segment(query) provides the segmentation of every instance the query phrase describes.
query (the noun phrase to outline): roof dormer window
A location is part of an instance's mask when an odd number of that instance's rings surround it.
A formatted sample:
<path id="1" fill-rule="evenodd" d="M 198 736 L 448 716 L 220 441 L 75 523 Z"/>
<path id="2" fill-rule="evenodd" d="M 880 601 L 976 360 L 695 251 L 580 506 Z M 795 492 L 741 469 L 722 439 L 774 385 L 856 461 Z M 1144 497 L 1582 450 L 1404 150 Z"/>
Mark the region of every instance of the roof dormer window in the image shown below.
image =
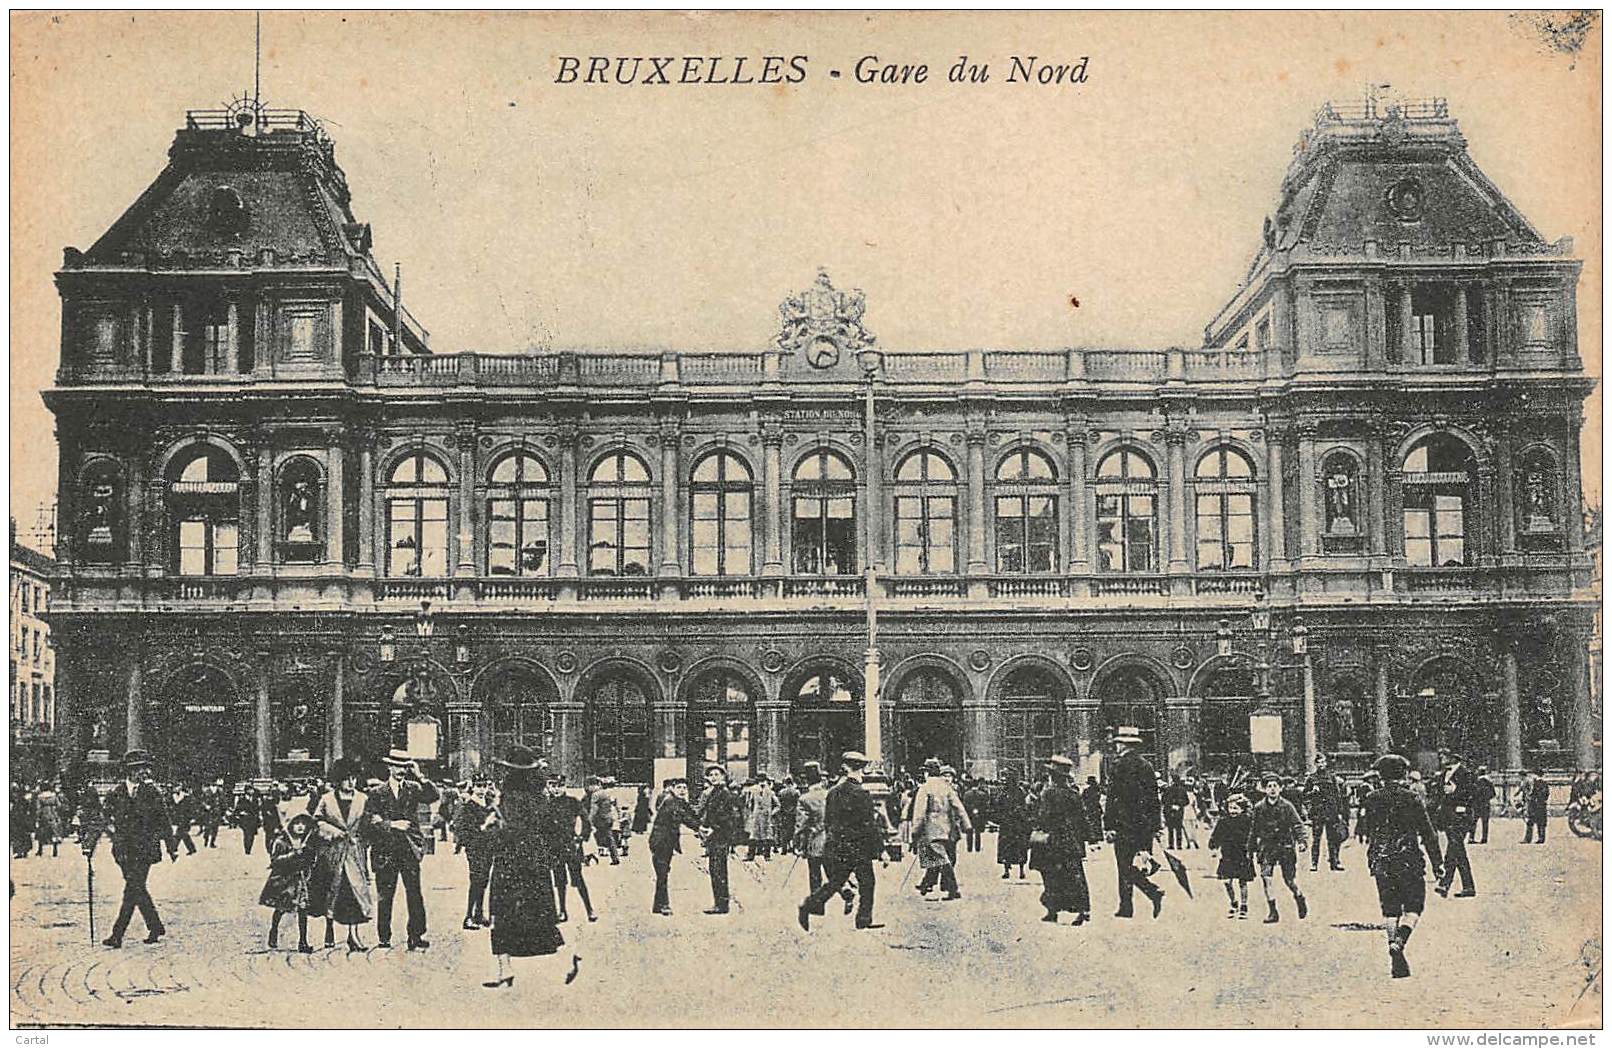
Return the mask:
<path id="1" fill-rule="evenodd" d="M 237 236 L 246 230 L 249 216 L 247 208 L 239 192 L 231 186 L 219 186 L 213 190 L 209 203 L 208 224 L 214 231 L 227 236 Z"/>

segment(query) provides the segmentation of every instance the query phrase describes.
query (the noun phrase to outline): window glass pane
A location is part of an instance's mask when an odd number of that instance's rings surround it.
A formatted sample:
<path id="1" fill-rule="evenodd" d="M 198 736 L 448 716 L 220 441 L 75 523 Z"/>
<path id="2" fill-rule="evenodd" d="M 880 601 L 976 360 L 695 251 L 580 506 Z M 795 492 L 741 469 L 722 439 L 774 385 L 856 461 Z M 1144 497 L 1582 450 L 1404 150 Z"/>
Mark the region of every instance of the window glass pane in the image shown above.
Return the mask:
<path id="1" fill-rule="evenodd" d="M 751 526 L 748 520 L 727 522 L 726 529 L 726 543 L 731 548 L 741 548 L 748 549 L 752 541 Z"/>
<path id="2" fill-rule="evenodd" d="M 1016 481 L 1022 479 L 1024 475 L 1023 457 L 1021 453 L 1015 452 L 1003 459 L 999 464 L 996 476 L 998 481 Z"/>
<path id="3" fill-rule="evenodd" d="M 954 554 L 952 548 L 949 544 L 930 549 L 929 572 L 939 574 L 949 574 L 955 572 Z"/>
<path id="4" fill-rule="evenodd" d="M 947 496 L 933 496 L 928 499 L 928 511 L 931 519 L 949 519 L 953 517 L 954 498 Z"/>
<path id="5" fill-rule="evenodd" d="M 843 520 L 849 520 L 853 518 L 853 512 L 854 500 L 850 498 L 832 498 L 827 500 L 827 517 Z"/>
<path id="6" fill-rule="evenodd" d="M 238 529 L 236 522 L 217 522 L 214 528 L 214 544 L 213 573 L 220 575 L 235 575 L 237 570 Z"/>
<path id="7" fill-rule="evenodd" d="M 856 572 L 855 544 L 856 540 L 855 522 L 848 517 L 831 520 L 828 524 L 825 537 L 826 559 L 823 570 L 827 574 L 846 575 Z"/>
<path id="8" fill-rule="evenodd" d="M 622 542 L 624 546 L 638 548 L 647 548 L 649 544 L 650 531 L 648 521 L 626 521 L 622 529 Z"/>
<path id="9" fill-rule="evenodd" d="M 1229 540 L 1234 543 L 1248 544 L 1252 542 L 1253 534 L 1253 521 L 1251 517 L 1245 516 L 1234 516 L 1227 521 L 1227 535 Z"/>
<path id="10" fill-rule="evenodd" d="M 904 458 L 897 470 L 896 481 L 921 481 L 923 478 L 924 460 L 928 453 L 916 453 Z"/>
<path id="11" fill-rule="evenodd" d="M 853 474 L 848 464 L 840 456 L 829 453 L 826 457 L 823 477 L 827 480 L 853 480 Z"/>
<path id="12" fill-rule="evenodd" d="M 1230 567 L 1235 568 L 1253 568 L 1253 547 L 1251 542 L 1235 542 L 1232 546 L 1231 551 L 1232 561 Z"/>
<path id="13" fill-rule="evenodd" d="M 713 455 L 704 459 L 697 465 L 692 478 L 694 482 L 715 482 L 719 480 L 719 456 Z"/>
<path id="14" fill-rule="evenodd" d="M 1050 481 L 1055 479 L 1055 473 L 1051 461 L 1039 452 L 1029 451 L 1025 455 L 1026 463 L 1025 475 L 1028 479 Z"/>
<path id="15" fill-rule="evenodd" d="M 204 575 L 206 570 L 205 557 L 206 521 L 189 520 L 179 522 L 179 571 L 181 575 Z"/>
<path id="16" fill-rule="evenodd" d="M 619 460 L 617 456 L 611 454 L 596 464 L 590 476 L 590 481 L 597 483 L 614 483 L 619 481 Z"/>
<path id="17" fill-rule="evenodd" d="M 420 461 L 420 466 L 418 471 L 420 484 L 441 484 L 446 483 L 447 479 L 446 471 L 440 463 L 428 456 L 421 456 Z"/>
<path id="18" fill-rule="evenodd" d="M 750 497 L 748 492 L 727 492 L 723 497 L 725 513 L 729 520 L 736 521 L 748 521 L 750 516 Z"/>
<path id="19" fill-rule="evenodd" d="M 794 515 L 797 520 L 812 519 L 820 517 L 822 510 L 822 505 L 819 500 L 811 498 L 795 498 L 794 503 Z"/>
<path id="20" fill-rule="evenodd" d="M 623 455 L 621 462 L 621 478 L 624 483 L 647 483 L 649 479 L 647 470 L 643 462 L 634 456 Z"/>
<path id="21" fill-rule="evenodd" d="M 1109 518 L 1118 517 L 1120 513 L 1120 497 L 1108 495 L 1100 495 L 1097 499 L 1097 513 L 1100 518 Z"/>
<path id="22" fill-rule="evenodd" d="M 693 524 L 691 537 L 693 545 L 697 548 L 714 547 L 719 543 L 718 525 L 715 521 L 696 520 Z"/>
<path id="23" fill-rule="evenodd" d="M 1023 509 L 1023 500 L 1018 497 L 999 497 L 996 501 L 996 513 L 999 520 L 1020 517 Z"/>
<path id="24" fill-rule="evenodd" d="M 718 574 L 717 551 L 714 547 L 696 547 L 693 551 L 694 564 L 692 569 L 696 575 L 714 575 Z"/>
<path id="25" fill-rule="evenodd" d="M 1206 570 L 1223 568 L 1222 545 L 1217 541 L 1201 541 L 1198 543 L 1197 568 Z"/>
<path id="26" fill-rule="evenodd" d="M 445 519 L 425 521 L 422 527 L 421 560 L 421 575 L 429 577 L 439 577 L 447 575 L 447 528 Z M 439 501 L 428 501 L 428 505 L 433 502 Z"/>
<path id="27" fill-rule="evenodd" d="M 1464 541 L 1460 539 L 1447 540 L 1442 538 L 1439 542 L 1438 552 L 1441 564 L 1447 566 L 1459 566 L 1465 564 L 1464 549 Z"/>
<path id="28" fill-rule="evenodd" d="M 704 522 L 715 521 L 718 515 L 718 501 L 716 493 L 702 492 L 693 493 L 692 510 L 693 517 L 696 522 Z"/>
<path id="29" fill-rule="evenodd" d="M 1432 565 L 1432 549 L 1430 540 L 1423 538 L 1411 538 L 1407 537 L 1405 545 L 1407 563 L 1412 566 L 1421 567 L 1427 567 Z"/>
<path id="30" fill-rule="evenodd" d="M 1408 539 L 1428 537 L 1431 533 L 1431 512 L 1425 509 L 1413 508 L 1407 508 L 1404 515 L 1405 535 Z"/>

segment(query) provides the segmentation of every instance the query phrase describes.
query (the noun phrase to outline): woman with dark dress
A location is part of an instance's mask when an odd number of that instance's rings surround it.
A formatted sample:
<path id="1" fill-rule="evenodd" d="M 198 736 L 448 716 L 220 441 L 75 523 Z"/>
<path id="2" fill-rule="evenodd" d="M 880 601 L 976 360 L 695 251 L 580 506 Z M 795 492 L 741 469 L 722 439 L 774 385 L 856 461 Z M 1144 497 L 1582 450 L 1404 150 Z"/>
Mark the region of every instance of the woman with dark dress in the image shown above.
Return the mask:
<path id="1" fill-rule="evenodd" d="M 369 921 L 374 913 L 366 843 L 361 830 L 368 795 L 356 788 L 362 771 L 355 761 L 344 759 L 333 768 L 332 779 L 336 786 L 322 796 L 315 809 L 319 845 L 310 884 L 308 913 L 325 918 L 325 947 L 334 947 L 334 922 L 348 926 L 347 945 L 349 953 L 365 949 L 356 934 L 356 927 Z"/>
<path id="2" fill-rule="evenodd" d="M 1028 855 L 1031 824 L 1026 792 L 1019 783 L 1016 772 L 1008 769 L 996 801 L 997 809 L 996 815 L 999 830 L 996 861 L 1003 866 L 1002 879 L 1009 879 L 1011 866 L 1019 867 L 1019 880 L 1026 880 L 1025 866 Z"/>
<path id="3" fill-rule="evenodd" d="M 546 795 L 546 765 L 527 747 L 516 745 L 497 763 L 506 770 L 500 796 L 483 824 L 493 843 L 490 907 L 492 921 L 491 948 L 496 964 L 496 976 L 483 984 L 490 988 L 513 986 L 512 958 L 556 954 L 565 941 L 558 928 L 551 872 L 572 832 L 560 807 Z M 581 957 L 574 955 L 567 983 L 574 979 Z"/>
<path id="4" fill-rule="evenodd" d="M 641 835 L 647 832 L 650 826 L 652 813 L 650 793 L 648 785 L 643 785 L 638 788 L 638 794 L 635 804 L 632 819 L 631 830 L 634 835 Z"/>

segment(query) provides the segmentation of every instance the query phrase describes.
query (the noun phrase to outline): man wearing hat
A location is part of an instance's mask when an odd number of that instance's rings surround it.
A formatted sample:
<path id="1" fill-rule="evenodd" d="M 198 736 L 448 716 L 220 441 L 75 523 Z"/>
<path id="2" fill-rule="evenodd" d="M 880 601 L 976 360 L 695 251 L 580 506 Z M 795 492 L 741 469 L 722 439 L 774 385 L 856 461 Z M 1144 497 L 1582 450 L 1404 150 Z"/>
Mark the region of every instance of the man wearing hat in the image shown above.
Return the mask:
<path id="1" fill-rule="evenodd" d="M 1322 841 L 1325 837 L 1330 871 L 1343 871 L 1339 852 L 1347 836 L 1348 802 L 1342 781 L 1329 769 L 1325 755 L 1318 754 L 1315 759 L 1315 767 L 1305 786 L 1303 795 L 1304 807 L 1311 822 L 1311 871 L 1318 871 Z"/>
<path id="2" fill-rule="evenodd" d="M 1082 800 L 1070 783 L 1075 768 L 1072 760 L 1063 755 L 1055 755 L 1044 766 L 1051 780 L 1040 796 L 1035 821 L 1036 833 L 1032 835 L 1031 868 L 1041 871 L 1044 884 L 1041 902 L 1046 911 L 1043 921 L 1056 924 L 1061 911 L 1074 912 L 1074 926 L 1089 921 L 1091 905 L 1088 886 L 1083 867 L 1087 831 Z"/>
<path id="3" fill-rule="evenodd" d="M 651 913 L 668 916 L 672 914 L 669 902 L 669 876 L 672 854 L 681 852 L 681 830 L 685 826 L 698 832 L 700 821 L 688 801 L 687 779 L 668 779 L 663 782 L 663 792 L 657 800 L 653 823 L 649 832 L 649 848 L 656 881 Z"/>
<path id="4" fill-rule="evenodd" d="M 1524 843 L 1545 844 L 1548 815 L 1550 788 L 1540 769 L 1536 767 L 1528 770 L 1522 789 L 1521 799 L 1523 803 L 1526 823 Z M 1537 843 L 1534 838 L 1536 827 L 1538 832 Z"/>
<path id="5" fill-rule="evenodd" d="M 420 880 L 420 859 L 426 849 L 426 837 L 418 823 L 419 807 L 436 801 L 440 795 L 436 787 L 421 776 L 416 762 L 404 751 L 394 750 L 384 759 L 388 772 L 387 781 L 369 792 L 365 811 L 370 824 L 371 856 L 376 884 L 378 947 L 390 948 L 392 908 L 399 879 L 403 881 L 408 915 L 407 933 L 409 950 L 427 948 L 427 918 Z"/>
<path id="6" fill-rule="evenodd" d="M 701 807 L 699 823 L 705 830 L 704 841 L 714 905 L 703 913 L 710 914 L 728 914 L 731 902 L 728 877 L 728 861 L 731 850 L 744 836 L 744 818 L 738 793 L 730 786 L 726 769 L 719 765 L 709 765 L 705 772 L 707 791 Z"/>
<path id="7" fill-rule="evenodd" d="M 916 889 L 920 895 L 928 894 L 938 881 L 947 901 L 961 897 L 955 874 L 956 842 L 962 834 L 971 834 L 973 826 L 965 805 L 952 783 L 944 774 L 942 763 L 932 756 L 925 761 L 926 781 L 916 790 L 911 807 L 911 842 L 924 874 Z"/>
<path id="8" fill-rule="evenodd" d="M 1408 762 L 1398 755 L 1388 754 L 1378 759 L 1374 767 L 1384 784 L 1367 796 L 1361 817 L 1368 836 L 1368 867 L 1375 880 L 1387 933 L 1392 977 L 1401 978 L 1411 975 L 1404 949 L 1425 906 L 1425 871 L 1422 850 L 1436 872 L 1442 867 L 1438 840 L 1422 802 L 1407 786 Z"/>
<path id="9" fill-rule="evenodd" d="M 104 812 L 113 842 L 112 854 L 124 877 L 122 900 L 111 934 L 103 943 L 106 947 L 119 948 L 135 910 L 139 910 L 148 932 L 145 943 L 156 944 L 166 931 L 147 887 L 149 868 L 160 861 L 164 845 L 171 861 L 177 859 L 178 844 L 174 834 L 174 827 L 163 792 L 152 782 L 149 755 L 143 750 L 133 749 L 124 756 L 125 778 L 105 797 Z"/>
<path id="10" fill-rule="evenodd" d="M 1466 842 L 1473 829 L 1476 788 L 1474 775 L 1465 765 L 1461 754 L 1445 751 L 1441 758 L 1444 768 L 1438 782 L 1439 800 L 1432 815 L 1436 829 L 1444 831 L 1444 874 L 1434 891 L 1446 898 L 1458 871 L 1463 886 L 1457 896 L 1465 898 L 1476 896 L 1471 864 L 1466 849 Z"/>
<path id="11" fill-rule="evenodd" d="M 1133 917 L 1133 888 L 1140 890 L 1152 902 L 1154 918 L 1161 912 L 1164 891 L 1152 883 L 1147 874 L 1136 866 L 1137 853 L 1151 853 L 1152 845 L 1161 825 L 1157 778 L 1151 765 L 1139 752 L 1142 742 L 1139 729 L 1129 726 L 1118 727 L 1113 741 L 1118 754 L 1111 764 L 1105 823 L 1114 840 L 1119 902 L 1115 918 Z"/>
<path id="12" fill-rule="evenodd" d="M 1474 783 L 1474 815 L 1473 828 L 1468 839 L 1477 844 L 1487 844 L 1493 804 L 1497 792 L 1487 766 L 1479 766 Z M 1481 824 L 1481 839 L 1478 835 Z"/>
<path id="13" fill-rule="evenodd" d="M 847 751 L 842 757 L 844 778 L 828 792 L 825 806 L 827 878 L 823 884 L 807 896 L 798 909 L 797 916 L 802 929 L 809 931 L 811 915 L 823 916 L 826 900 L 840 891 L 854 873 L 857 883 L 857 910 L 855 924 L 856 929 L 874 929 L 883 927 L 874 923 L 875 881 L 873 861 L 883 850 L 883 834 L 874 799 L 861 784 L 869 759 L 858 751 Z"/>
<path id="14" fill-rule="evenodd" d="M 795 834 L 797 852 L 806 858 L 809 892 L 816 892 L 826 879 L 826 850 L 827 844 L 826 803 L 830 787 L 818 762 L 809 760 L 803 767 L 803 780 L 807 785 L 798 802 L 798 820 Z M 843 887 L 841 893 L 848 912 L 854 896 L 850 887 Z"/>

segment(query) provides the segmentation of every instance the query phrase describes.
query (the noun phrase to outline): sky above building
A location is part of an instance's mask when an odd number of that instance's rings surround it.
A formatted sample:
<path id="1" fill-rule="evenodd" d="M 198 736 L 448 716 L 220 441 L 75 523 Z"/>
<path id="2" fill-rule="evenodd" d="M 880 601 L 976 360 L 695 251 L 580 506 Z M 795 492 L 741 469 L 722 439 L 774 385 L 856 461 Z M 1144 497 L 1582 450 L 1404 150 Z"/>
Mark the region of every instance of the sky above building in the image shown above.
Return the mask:
<path id="1" fill-rule="evenodd" d="M 838 285 L 866 291 L 866 323 L 887 349 L 1193 346 L 1244 273 L 1298 138 L 1321 104 L 1387 84 L 1386 95 L 1447 97 L 1477 163 L 1549 240 L 1572 235 L 1585 265 L 1580 291 L 1580 350 L 1592 375 L 1601 373 L 1600 25 L 1582 39 L 1542 30 L 1539 17 L 1499 13 L 1179 14 L 749 14 L 267 13 L 262 18 L 262 98 L 268 106 L 305 109 L 325 123 L 384 272 L 402 263 L 405 301 L 439 352 L 609 348 L 755 349 L 777 333 L 777 305 L 825 267 Z M 87 248 L 157 176 L 187 108 L 216 108 L 253 89 L 254 24 L 251 13 L 20 13 L 12 15 L 12 503 L 21 519 L 54 496 L 56 457 L 51 419 L 38 394 L 51 383 L 59 352 L 59 303 L 51 280 L 65 246 Z M 583 83 L 589 56 L 644 58 L 631 85 Z M 1599 501 L 1599 393 L 1587 407 L 1584 480 Z M 1055 84 L 1013 78 L 1013 60 L 1084 70 L 1084 82 Z M 989 66 L 987 83 L 951 83 L 947 71 L 962 58 Z M 907 84 L 859 83 L 868 68 L 909 67 Z M 781 56 L 787 83 L 759 83 L 767 55 Z M 655 84 L 649 56 L 675 58 Z M 568 56 L 578 58 L 576 82 L 564 83 Z"/>

